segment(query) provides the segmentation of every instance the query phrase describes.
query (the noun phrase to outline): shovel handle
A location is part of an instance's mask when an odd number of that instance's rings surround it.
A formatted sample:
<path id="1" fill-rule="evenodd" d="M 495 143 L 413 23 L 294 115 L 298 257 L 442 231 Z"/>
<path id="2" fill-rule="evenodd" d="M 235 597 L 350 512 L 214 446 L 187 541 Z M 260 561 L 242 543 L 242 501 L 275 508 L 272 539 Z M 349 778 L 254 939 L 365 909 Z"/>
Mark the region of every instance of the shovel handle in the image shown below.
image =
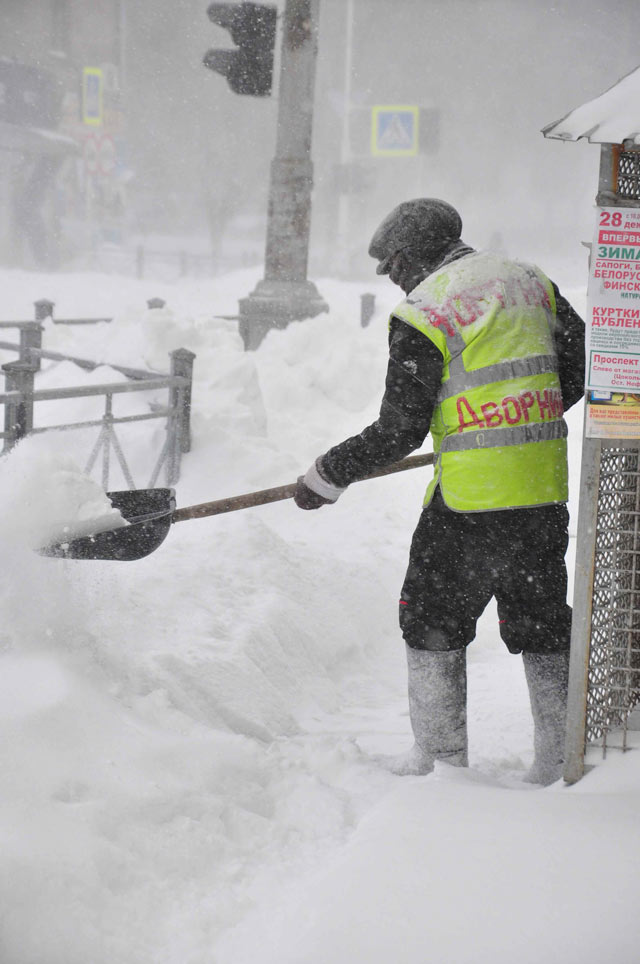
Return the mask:
<path id="1" fill-rule="evenodd" d="M 288 499 L 293 497 L 297 483 L 288 484 L 228 498 L 180 508 L 175 510 L 172 517 L 172 522 L 177 522 L 220 514 Z M 382 477 L 390 474 L 428 465 L 433 464 L 434 459 L 433 452 L 409 457 L 380 469 L 366 478 L 370 479 Z"/>

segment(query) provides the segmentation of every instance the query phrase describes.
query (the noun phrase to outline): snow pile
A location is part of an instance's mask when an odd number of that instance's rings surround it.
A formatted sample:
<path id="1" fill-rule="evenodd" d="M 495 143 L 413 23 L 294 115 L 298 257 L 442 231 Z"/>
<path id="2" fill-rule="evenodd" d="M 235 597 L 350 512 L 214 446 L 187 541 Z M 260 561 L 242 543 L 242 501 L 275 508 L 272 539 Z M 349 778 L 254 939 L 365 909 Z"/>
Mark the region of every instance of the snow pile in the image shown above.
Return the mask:
<path id="1" fill-rule="evenodd" d="M 54 543 L 121 527 L 127 524 L 118 510 L 114 508 L 99 484 L 84 473 L 74 461 L 31 436 L 18 444 L 9 456 L 0 461 L 0 501 L 4 509 L 0 527 L 3 538 L 11 541 L 14 545 L 23 543 L 34 549 Z"/>
<path id="2" fill-rule="evenodd" d="M 497 639 L 495 608 L 489 607 L 469 654 L 470 771 L 402 780 L 380 770 L 370 756 L 405 749 L 409 740 L 402 644 L 396 622 L 397 595 L 430 469 L 356 484 L 333 507 L 302 514 L 290 501 L 173 526 L 161 549 L 136 563 L 54 561 L 15 547 L 43 540 L 54 516 L 84 521 L 93 495 L 68 461 L 84 465 L 98 430 L 30 438 L 0 465 L 1 527 L 8 550 L 0 558 L 0 766 L 3 772 L 0 961 L 4 964 L 286 964 L 396 960 L 406 964 L 512 960 L 596 964 L 610 947 L 621 964 L 632 964 L 640 935 L 630 882 L 640 855 L 631 826 L 640 800 L 640 777 L 632 754 L 614 759 L 569 792 L 559 785 L 542 792 L 521 783 L 533 749 L 522 664 Z M 395 301 L 387 281 L 376 288 L 381 303 L 369 329 L 359 327 L 359 286 L 319 281 L 331 313 L 270 334 L 257 353 L 244 353 L 234 323 L 221 318 L 257 281 L 246 275 L 208 283 L 184 282 L 174 288 L 95 276 L 40 277 L 38 292 L 59 301 L 59 315 L 97 314 L 96 293 L 106 292 L 98 312 L 116 316 L 109 326 L 46 329 L 45 344 L 70 354 L 139 366 L 159 363 L 177 346 L 195 351 L 192 452 L 185 456 L 177 494 L 178 507 L 289 482 L 319 453 L 376 417 L 386 366 L 386 311 Z M 116 429 L 139 484 L 162 443 L 163 427 L 148 422 Z M 43 366 L 40 385 L 117 380 L 112 368 L 90 374 L 62 363 Z M 12 313 L 22 316 L 34 290 L 34 277 L 6 271 L 1 277 Z M 40 425 L 99 415 L 92 400 L 72 401 L 61 418 L 54 402 L 43 408 Z M 600 867 L 622 884 L 584 927 Z M 572 499 L 575 504 L 581 411 L 572 411 Z M 115 400 L 125 412 L 148 412 L 150 400 L 134 393 Z M 166 297 L 167 309 L 145 309 L 150 295 Z M 100 519 L 109 508 L 100 503 L 87 513 Z M 57 504 L 59 481 L 71 503 Z"/>

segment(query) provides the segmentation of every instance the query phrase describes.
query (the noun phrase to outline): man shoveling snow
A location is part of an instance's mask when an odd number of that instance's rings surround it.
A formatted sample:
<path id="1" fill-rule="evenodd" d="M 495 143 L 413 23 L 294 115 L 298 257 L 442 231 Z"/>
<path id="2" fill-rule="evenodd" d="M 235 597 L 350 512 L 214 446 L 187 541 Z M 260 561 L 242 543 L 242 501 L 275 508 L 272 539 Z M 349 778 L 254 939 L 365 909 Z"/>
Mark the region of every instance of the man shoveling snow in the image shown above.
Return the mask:
<path id="1" fill-rule="evenodd" d="M 477 620 L 492 597 L 497 599 L 501 636 L 511 653 L 522 653 L 534 721 L 535 761 L 526 779 L 548 786 L 562 775 L 571 611 L 566 601 L 567 579 L 565 556 L 568 539 L 566 426 L 562 413 L 582 397 L 584 382 L 584 322 L 539 268 L 473 249 L 461 241 L 462 221 L 457 211 L 446 202 L 426 197 L 398 205 L 376 230 L 368 251 L 378 261 L 377 274 L 387 274 L 407 295 L 390 315 L 387 383 L 378 420 L 318 458 L 298 483 L 294 501 L 304 510 L 334 503 L 349 484 L 419 448 L 430 430 L 437 462 L 413 540 L 400 602 L 400 622 L 407 652 L 410 718 L 415 739 L 413 750 L 390 765 L 398 773 L 428 774 L 438 759 L 457 766 L 467 766 L 466 685 L 466 646 L 474 639 Z"/>

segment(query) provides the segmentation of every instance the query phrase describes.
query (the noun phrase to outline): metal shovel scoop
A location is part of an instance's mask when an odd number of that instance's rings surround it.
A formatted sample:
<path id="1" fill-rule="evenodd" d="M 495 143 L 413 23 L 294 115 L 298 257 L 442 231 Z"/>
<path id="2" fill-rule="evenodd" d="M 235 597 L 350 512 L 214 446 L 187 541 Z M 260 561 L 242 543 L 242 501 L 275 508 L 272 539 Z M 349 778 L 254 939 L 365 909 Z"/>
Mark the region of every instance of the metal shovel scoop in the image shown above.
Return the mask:
<path id="1" fill-rule="evenodd" d="M 112 504 L 129 524 L 125 526 L 51 545 L 39 550 L 44 556 L 88 560 L 135 560 L 145 557 L 157 549 L 165 539 L 172 523 L 224 513 L 292 498 L 296 487 L 294 483 L 219 500 L 176 509 L 174 489 L 160 488 L 121 491 L 106 493 Z M 434 457 L 432 453 L 410 457 L 379 470 L 367 478 L 376 478 L 433 463 Z"/>

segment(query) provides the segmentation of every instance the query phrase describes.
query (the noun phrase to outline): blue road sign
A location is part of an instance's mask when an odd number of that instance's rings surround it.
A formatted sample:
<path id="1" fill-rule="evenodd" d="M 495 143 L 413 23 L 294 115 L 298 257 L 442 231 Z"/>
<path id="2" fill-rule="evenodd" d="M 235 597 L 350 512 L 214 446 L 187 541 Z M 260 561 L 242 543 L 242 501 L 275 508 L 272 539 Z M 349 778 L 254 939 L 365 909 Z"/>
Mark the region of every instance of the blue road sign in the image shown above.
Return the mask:
<path id="1" fill-rule="evenodd" d="M 419 106 L 385 106 L 377 105 L 372 108 L 371 149 L 372 154 L 378 156 L 412 156 L 418 153 Z"/>

